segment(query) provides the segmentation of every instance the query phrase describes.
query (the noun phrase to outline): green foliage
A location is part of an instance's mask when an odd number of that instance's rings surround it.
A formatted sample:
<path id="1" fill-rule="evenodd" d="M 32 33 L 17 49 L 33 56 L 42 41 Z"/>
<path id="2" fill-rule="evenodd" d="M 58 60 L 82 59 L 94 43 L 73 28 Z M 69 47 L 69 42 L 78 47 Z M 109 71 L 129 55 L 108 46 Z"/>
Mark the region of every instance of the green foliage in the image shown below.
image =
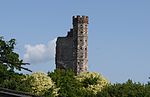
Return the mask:
<path id="1" fill-rule="evenodd" d="M 101 75 L 97 73 L 91 72 L 86 72 L 81 74 L 77 76 L 75 76 L 74 72 L 71 70 L 65 70 L 67 71 L 58 69 L 56 70 L 55 71 L 50 73 L 50 71 L 48 74 L 52 79 L 55 83 L 58 88 L 60 88 L 58 92 L 59 96 L 62 97 L 96 97 L 96 94 L 97 92 L 102 90 L 109 82 Z"/>
<path id="2" fill-rule="evenodd" d="M 50 71 L 48 74 L 52 79 L 55 83 L 58 88 L 60 88 L 58 92 L 58 93 L 60 97 L 84 97 L 83 94 L 84 96 L 84 91 L 82 90 L 82 86 L 80 82 L 75 78 L 75 76 L 74 72 L 70 71 L 72 70 L 67 70 L 67 71 L 56 69 L 58 70 L 54 70 L 56 71 L 50 73 Z"/>
<path id="3" fill-rule="evenodd" d="M 0 87 L 7 88 L 15 90 L 21 90 L 19 88 L 21 84 L 22 86 L 22 81 L 21 78 L 22 80 L 25 76 L 22 74 L 17 73 L 11 70 L 8 70 L 8 67 L 6 65 L 2 65 L 1 63 L 0 68 Z"/>
<path id="4" fill-rule="evenodd" d="M 96 95 L 97 93 L 98 92 L 102 90 L 104 88 L 109 84 L 108 80 L 105 79 L 107 78 L 104 78 L 101 74 L 94 72 L 84 72 L 80 74 L 76 77 L 77 79 L 78 80 L 82 83 L 83 87 L 84 90 L 94 94 Z"/>
<path id="5" fill-rule="evenodd" d="M 11 74 L 6 76 L 5 76 L 5 79 L 3 79 L 3 80 L 0 85 L 2 87 L 16 90 L 18 87 L 19 84 L 18 83 L 20 83 L 20 81 L 23 76 L 23 75 L 20 74 L 9 72 L 7 74 Z M 3 78 L 4 78 L 4 77 Z"/>
<path id="6" fill-rule="evenodd" d="M 0 84 L 6 79 L 7 79 L 9 75 L 9 71 L 7 71 L 7 66 L 0 64 Z"/>
<path id="7" fill-rule="evenodd" d="M 97 97 L 149 97 L 150 93 L 150 85 L 146 84 L 145 85 L 140 83 L 133 83 L 132 80 L 128 80 L 127 82 L 122 84 L 118 83 L 116 84 L 110 85 L 97 94 Z"/>
<path id="8" fill-rule="evenodd" d="M 15 39 L 10 39 L 12 40 L 6 41 L 2 38 L 4 37 L 0 37 L 0 87 L 7 88 L 15 90 L 19 90 L 17 91 L 21 90 L 26 91 L 30 89 L 22 88 L 20 87 L 23 86 L 21 78 L 22 80 L 24 77 L 24 75 L 22 74 L 17 73 L 13 70 L 15 69 L 19 70 L 24 69 L 29 71 L 31 71 L 26 68 L 25 68 L 21 66 L 26 64 L 27 63 L 23 63 L 22 60 L 19 59 L 19 55 L 18 54 L 14 52 L 14 48 L 16 43 L 15 44 Z M 28 86 L 27 84 L 26 87 Z"/>
<path id="9" fill-rule="evenodd" d="M 43 95 L 46 95 L 50 92 L 53 96 L 57 96 L 58 94 L 57 95 L 58 88 L 55 88 L 55 84 L 54 83 L 49 76 L 48 76 L 44 73 L 40 72 L 36 72 L 26 77 L 26 79 L 23 79 L 30 82 L 29 84 L 31 88 L 31 92 L 37 95 L 41 95 L 39 96 Z"/>
<path id="10" fill-rule="evenodd" d="M 16 43 L 15 41 L 17 40 L 13 39 L 10 39 L 12 40 L 6 41 L 2 38 L 4 37 L 0 37 L 0 65 L 4 65 L 8 67 L 6 68 L 12 71 L 14 71 L 14 69 L 20 70 L 23 69 L 30 71 L 29 69 L 22 67 L 22 65 L 26 65 L 26 63 L 24 63 L 22 62 L 24 61 L 19 59 L 19 53 L 18 55 L 15 51 L 14 53 L 14 47 Z"/>
<path id="11" fill-rule="evenodd" d="M 13 71 L 7 69 L 8 67 L 4 65 L 0 65 L 0 87 L 6 88 L 19 91 L 23 91 L 27 92 L 31 91 L 29 84 L 30 83 L 21 79 L 24 79 L 26 76 L 25 75 L 17 73 Z"/>

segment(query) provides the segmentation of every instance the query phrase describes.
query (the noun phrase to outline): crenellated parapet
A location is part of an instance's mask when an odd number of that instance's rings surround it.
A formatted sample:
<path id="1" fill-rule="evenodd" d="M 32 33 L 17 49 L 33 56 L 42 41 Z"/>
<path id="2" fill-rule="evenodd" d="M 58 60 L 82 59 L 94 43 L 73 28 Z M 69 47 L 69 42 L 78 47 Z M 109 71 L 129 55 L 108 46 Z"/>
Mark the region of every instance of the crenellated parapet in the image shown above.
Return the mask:
<path id="1" fill-rule="evenodd" d="M 79 23 L 87 23 L 88 25 L 88 16 L 82 16 L 76 15 L 78 16 L 73 16 L 73 25 Z"/>

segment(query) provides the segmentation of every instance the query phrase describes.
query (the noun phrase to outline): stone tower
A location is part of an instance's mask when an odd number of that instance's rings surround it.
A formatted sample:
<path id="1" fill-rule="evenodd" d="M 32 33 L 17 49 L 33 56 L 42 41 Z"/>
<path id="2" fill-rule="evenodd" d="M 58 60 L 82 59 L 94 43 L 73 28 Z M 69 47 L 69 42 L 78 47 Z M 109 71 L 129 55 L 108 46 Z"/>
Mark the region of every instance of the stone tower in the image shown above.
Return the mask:
<path id="1" fill-rule="evenodd" d="M 79 73 L 87 71 L 88 67 L 87 68 L 88 64 L 88 16 L 73 16 L 73 28 L 72 30 L 71 28 L 66 37 L 58 37 L 56 43 L 56 55 L 55 59 L 56 64 L 56 68 L 65 69 L 71 68 L 75 73 L 75 74 L 79 74 Z"/>

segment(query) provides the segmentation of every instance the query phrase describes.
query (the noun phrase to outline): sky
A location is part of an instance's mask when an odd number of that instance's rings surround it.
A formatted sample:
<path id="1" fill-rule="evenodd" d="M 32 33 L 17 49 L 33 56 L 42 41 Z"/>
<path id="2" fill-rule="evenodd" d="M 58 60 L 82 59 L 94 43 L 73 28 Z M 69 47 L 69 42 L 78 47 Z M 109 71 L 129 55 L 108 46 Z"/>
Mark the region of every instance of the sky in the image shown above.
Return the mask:
<path id="1" fill-rule="evenodd" d="M 22 59 L 26 62 L 30 62 L 31 64 L 28 68 L 35 72 L 38 71 L 44 71 L 42 72 L 53 71 L 55 68 L 55 44 L 57 37 L 62 36 L 66 36 L 67 32 L 72 28 L 72 16 L 77 15 L 85 15 L 89 16 L 89 29 L 88 52 L 89 60 L 88 67 L 89 71 L 102 73 L 101 74 L 113 83 L 120 82 L 126 82 L 129 78 L 137 82 L 146 83 L 150 80 L 148 78 L 150 75 L 150 5 L 150 0 L 0 0 L 0 36 L 4 36 L 5 40 L 8 40 L 12 38 L 16 38 L 16 46 L 15 51 L 20 54 L 20 59 Z M 24 73 L 29 73 L 25 71 L 21 71 Z"/>

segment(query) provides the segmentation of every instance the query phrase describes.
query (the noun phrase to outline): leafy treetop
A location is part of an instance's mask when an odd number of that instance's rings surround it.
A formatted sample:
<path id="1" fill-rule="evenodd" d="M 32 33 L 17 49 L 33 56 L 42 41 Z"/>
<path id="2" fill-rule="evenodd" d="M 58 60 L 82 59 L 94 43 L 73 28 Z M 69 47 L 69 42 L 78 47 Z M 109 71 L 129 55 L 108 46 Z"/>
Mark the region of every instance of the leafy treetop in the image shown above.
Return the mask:
<path id="1" fill-rule="evenodd" d="M 14 48 L 16 44 L 16 40 L 14 39 L 8 40 L 10 41 L 5 41 L 3 37 L 0 37 L 0 65 L 4 65 L 8 69 L 12 71 L 14 71 L 14 69 L 21 70 L 22 69 L 32 72 L 32 71 L 26 68 L 22 67 L 22 65 L 26 65 L 30 63 L 24 63 L 22 62 L 24 61 L 19 59 L 19 54 L 18 54 L 14 52 Z"/>

